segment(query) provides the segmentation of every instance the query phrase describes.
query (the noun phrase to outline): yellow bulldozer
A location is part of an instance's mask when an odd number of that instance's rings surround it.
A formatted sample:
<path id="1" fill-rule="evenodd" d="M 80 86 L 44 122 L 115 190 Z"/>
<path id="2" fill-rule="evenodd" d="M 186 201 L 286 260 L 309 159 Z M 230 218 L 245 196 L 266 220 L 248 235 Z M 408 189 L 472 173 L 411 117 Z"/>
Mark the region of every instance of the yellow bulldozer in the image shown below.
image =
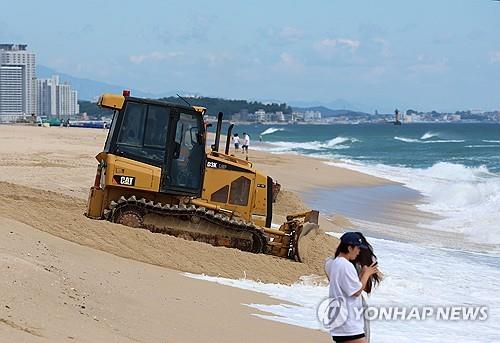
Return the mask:
<path id="1" fill-rule="evenodd" d="M 287 216 L 285 223 L 278 227 L 272 225 L 275 183 L 272 178 L 256 170 L 251 162 L 230 154 L 229 149 L 232 124 L 228 129 L 225 152 L 219 152 L 222 124 L 222 113 L 218 114 L 214 143 L 208 150 L 206 146 L 208 125 L 205 121 L 206 109 L 198 106 L 182 105 L 156 100 L 132 97 L 127 90 L 121 95 L 103 93 L 98 102 L 99 107 L 114 110 L 113 118 L 103 150 L 96 157 L 98 165 L 94 184 L 90 191 L 85 215 L 90 218 L 106 220 L 136 228 L 143 228 L 154 232 L 255 253 L 264 253 L 300 261 L 299 239 L 318 224 L 318 211 L 311 211 Z"/>

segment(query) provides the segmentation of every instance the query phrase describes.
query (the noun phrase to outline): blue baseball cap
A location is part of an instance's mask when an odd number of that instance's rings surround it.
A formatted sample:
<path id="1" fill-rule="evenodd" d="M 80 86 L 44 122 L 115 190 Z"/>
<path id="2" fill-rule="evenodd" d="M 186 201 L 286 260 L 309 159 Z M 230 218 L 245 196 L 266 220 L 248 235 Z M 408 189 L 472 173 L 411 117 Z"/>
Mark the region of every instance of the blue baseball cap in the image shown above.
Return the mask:
<path id="1" fill-rule="evenodd" d="M 368 247 L 364 244 L 362 239 L 360 235 L 358 233 L 354 232 L 347 232 L 342 235 L 340 239 L 342 243 L 349 244 L 347 245 L 357 246 L 363 249 L 368 249 Z"/>

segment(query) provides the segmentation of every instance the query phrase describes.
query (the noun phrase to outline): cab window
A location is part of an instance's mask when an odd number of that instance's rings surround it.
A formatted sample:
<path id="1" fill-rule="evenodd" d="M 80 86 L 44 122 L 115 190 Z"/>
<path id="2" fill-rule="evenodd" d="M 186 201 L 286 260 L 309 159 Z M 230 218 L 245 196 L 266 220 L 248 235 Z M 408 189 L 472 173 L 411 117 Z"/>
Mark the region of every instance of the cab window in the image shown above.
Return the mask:
<path id="1" fill-rule="evenodd" d="M 172 161 L 171 180 L 171 186 L 195 189 L 200 187 L 202 178 L 201 174 L 202 170 L 202 164 L 205 152 L 203 142 L 199 130 L 200 125 L 199 116 L 191 113 L 180 113 L 176 128 L 174 144 L 174 151 Z"/>
<path id="2" fill-rule="evenodd" d="M 231 183 L 231 189 L 229 197 L 229 203 L 232 204 L 242 206 L 247 206 L 248 202 L 251 180 L 242 176 L 237 179 Z"/>
<path id="3" fill-rule="evenodd" d="M 164 107 L 152 105 L 149 105 L 148 109 L 147 120 L 145 129 L 144 146 L 147 147 L 164 149 L 166 144 L 166 140 L 168 125 L 168 109 Z"/>
<path id="4" fill-rule="evenodd" d="M 118 137 L 116 150 L 119 155 L 159 166 L 163 165 L 170 112 L 169 108 L 156 105 L 149 105 L 130 101 L 126 104 Z"/>
<path id="5" fill-rule="evenodd" d="M 144 135 L 144 127 L 147 108 L 147 105 L 132 102 L 128 102 L 126 106 L 118 140 L 118 144 L 121 144 L 139 147 L 142 146 L 142 143 Z"/>

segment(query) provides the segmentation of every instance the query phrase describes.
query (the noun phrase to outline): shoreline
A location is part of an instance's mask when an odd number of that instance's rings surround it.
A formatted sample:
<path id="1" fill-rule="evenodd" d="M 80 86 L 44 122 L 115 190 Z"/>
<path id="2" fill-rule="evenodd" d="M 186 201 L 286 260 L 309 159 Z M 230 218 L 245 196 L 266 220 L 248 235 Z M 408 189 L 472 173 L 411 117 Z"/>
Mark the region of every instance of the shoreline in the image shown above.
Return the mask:
<path id="1" fill-rule="evenodd" d="M 295 153 L 275 151 L 267 151 L 263 149 L 258 152 L 291 160 L 300 159 L 316 167 L 315 161 L 320 161 L 332 169 L 332 173 L 336 170 L 342 170 L 357 173 L 349 180 L 357 182 L 356 184 L 333 180 L 323 181 L 328 169 L 320 168 L 319 179 L 315 177 L 315 181 L 306 184 L 306 187 L 289 186 L 297 192 L 305 193 L 306 197 L 300 197 L 305 200 L 318 189 L 325 193 L 329 193 L 333 198 L 344 190 L 343 196 L 351 192 L 368 193 L 378 187 L 386 189 L 391 187 L 404 189 L 410 196 L 405 199 L 379 199 L 372 197 L 373 203 L 376 207 L 376 202 L 381 201 L 388 212 L 394 214 L 378 219 L 371 216 L 351 217 L 348 212 L 340 214 L 348 218 L 353 227 L 364 230 L 371 236 L 403 242 L 422 244 L 481 253 L 486 252 L 500 253 L 500 244 L 472 240 L 470 234 L 448 230 L 439 230 L 439 222 L 450 218 L 437 213 L 418 208 L 428 205 L 425 195 L 420 191 L 401 181 L 396 181 L 382 175 L 378 172 L 369 173 L 370 166 L 366 165 L 360 170 L 346 166 L 346 162 L 332 158 L 324 158 L 317 156 L 312 156 Z M 357 205 L 361 213 L 366 211 L 369 202 L 358 202 Z M 272 150 L 272 142 L 258 143 Z M 322 213 L 328 223 L 328 213 Z M 282 174 L 288 177 L 287 173 Z M 278 175 L 280 171 L 275 171 Z"/>
<path id="2" fill-rule="evenodd" d="M 89 188 L 94 177 L 96 161 L 93 157 L 101 150 L 108 130 L 57 127 L 47 128 L 24 126 L 3 126 L 0 130 L 0 141 L 15 137 L 11 134 L 4 131 L 27 131 L 28 136 L 23 138 L 24 145 L 13 143 L 15 152 L 0 148 L 2 155 L 0 162 L 0 181 L 8 182 L 23 186 L 44 190 L 49 190 L 86 201 Z M 337 192 L 342 189 L 358 189 L 382 187 L 405 187 L 401 183 L 339 166 L 331 165 L 332 159 L 286 153 L 273 153 L 250 149 L 249 160 L 254 163 L 255 168 L 271 176 L 276 181 L 282 184 L 282 189 L 295 193 L 291 195 L 295 200 L 280 208 L 274 213 L 273 223 L 283 222 L 286 213 L 299 212 L 308 208 L 307 197 L 319 189 L 326 193 Z M 418 195 L 404 204 L 391 204 L 395 213 L 405 213 L 405 217 L 419 217 L 427 220 L 439 218 L 434 215 L 415 208 L 422 201 L 422 196 Z M 338 224 L 331 225 L 331 213 L 320 212 L 320 224 L 324 230 L 338 230 Z M 45 147 L 45 142 L 51 140 L 60 142 L 55 150 L 50 146 Z M 72 147 L 78 141 L 78 148 Z M 38 146 L 35 153 L 32 146 Z M 347 218 L 341 222 L 349 222 Z M 399 235 L 391 235 L 397 239 Z M 345 213 L 342 217 L 348 217 Z"/>
<path id="3" fill-rule="evenodd" d="M 74 260 L 71 256 L 73 242 L 93 256 L 84 260 L 90 273 L 109 261 L 117 259 L 123 261 L 125 269 L 133 269 L 135 264 L 143 262 L 157 270 L 150 275 L 154 280 L 161 271 L 178 275 L 184 273 L 260 281 L 269 284 L 295 285 L 302 276 L 314 274 L 323 276 L 322 262 L 313 266 L 267 256 L 244 253 L 233 249 L 217 248 L 203 243 L 193 242 L 101 221 L 90 220 L 82 215 L 89 189 L 94 179 L 96 164 L 94 157 L 102 148 L 107 131 L 91 129 L 22 127 L 18 126 L 0 126 L 0 186 L 4 190 L 0 195 L 0 220 L 15 228 L 28 226 L 33 233 L 49 235 L 65 247 L 57 259 L 49 264 L 59 268 L 59 261 Z M 316 188 L 329 190 L 344 187 L 398 187 L 402 184 L 347 169 L 328 165 L 322 159 L 292 155 L 279 155 L 251 150 L 249 159 L 260 169 L 282 184 L 282 198 L 276 205 L 273 223 L 283 221 L 286 214 L 303 210 L 307 201 L 304 194 Z M 198 331 L 209 335 L 210 330 L 217 330 L 230 341 L 238 337 L 252 338 L 252 330 L 259 330 L 262 321 L 271 330 L 277 330 L 289 341 L 311 341 L 319 339 L 328 339 L 326 334 L 316 330 L 304 329 L 268 321 L 252 315 L 257 310 L 241 305 L 251 303 L 276 305 L 276 301 L 265 295 L 256 300 L 245 300 L 219 285 L 213 285 L 215 304 L 219 299 L 235 314 L 227 319 L 235 328 L 253 328 L 248 335 L 237 330 L 230 330 L 216 321 L 211 329 L 207 323 Z M 196 297 L 209 282 L 203 281 L 201 290 L 194 285 L 195 280 L 187 280 L 178 291 L 181 299 L 188 299 L 201 324 L 213 321 L 213 307 L 201 306 L 203 300 Z M 320 218 L 321 230 L 339 232 L 351 225 L 349 219 L 338 215 L 331 218 L 323 212 Z M 122 332 L 127 332 L 129 323 L 116 317 L 123 305 L 123 299 L 116 299 L 107 305 L 115 318 L 114 325 Z M 127 289 L 134 289 L 135 276 L 129 273 L 115 285 L 120 293 Z M 167 325 L 168 329 L 185 327 L 189 319 L 187 314 L 182 316 L 171 316 Z M 13 265 L 21 268 L 27 249 L 23 248 L 12 254 Z M 147 302 L 151 291 L 135 292 L 133 303 Z M 173 340 L 194 341 L 195 337 L 185 332 L 172 333 Z M 21 308 L 23 296 L 14 290 L 9 294 L 15 307 Z M 39 322 L 29 327 L 48 328 L 50 338 L 56 337 L 49 324 Z M 51 311 L 54 305 L 43 302 L 34 313 Z M 80 315 L 76 307 L 69 310 L 71 314 L 70 324 L 74 325 Z M 99 282 L 87 284 L 89 294 L 99 293 Z M 166 329 L 159 322 L 151 323 L 156 334 Z M 19 314 L 17 319 L 28 322 L 29 312 L 11 312 Z M 44 257 L 31 249 L 31 258 L 39 263 Z M 44 298 L 50 288 L 48 283 L 41 286 Z M 174 283 L 164 287 L 176 287 L 177 277 L 172 275 L 169 280 Z M 249 298 L 254 292 L 237 290 Z M 148 333 L 140 331 L 141 339 L 147 341 Z M 11 246 L 3 246 L 1 252 L 5 252 Z M 16 231 L 6 227 L 1 232 Z M 248 317 L 256 318 L 248 324 Z M 29 283 L 28 288 L 37 286 Z"/>
<path id="4" fill-rule="evenodd" d="M 2 156 L 0 163 L 0 180 L 43 190 L 49 190 L 80 199 L 87 200 L 88 190 L 95 173 L 95 160 L 88 156 L 94 156 L 101 150 L 108 130 L 76 128 L 45 128 L 13 125 L 0 127 L 0 141 L 13 137 L 6 129 L 29 131 L 30 135 L 24 138 L 25 145 L 16 144 L 15 153 L 0 149 Z M 282 184 L 282 189 L 295 193 L 295 204 L 288 213 L 301 211 L 308 207 L 305 203 L 307 197 L 317 189 L 336 192 L 340 189 L 372 187 L 406 187 L 401 183 L 339 166 L 332 165 L 332 159 L 286 153 L 273 153 L 250 149 L 249 158 L 254 164 L 256 168 L 266 173 Z M 451 247 L 466 247 L 468 244 L 457 244 L 457 241 L 464 241 L 464 235 L 449 232 L 417 227 L 418 221 L 410 218 L 422 218 L 425 223 L 441 219 L 438 215 L 420 210 L 416 207 L 423 202 L 422 194 L 406 202 L 391 204 L 390 210 L 398 214 L 403 214 L 403 226 L 408 226 L 432 237 L 450 239 L 454 242 Z M 394 226 L 395 222 L 385 222 L 370 224 L 370 230 L 379 236 L 385 230 L 386 236 L 397 240 L 410 241 Z M 320 225 L 327 230 L 337 230 L 339 225 L 331 225 L 331 214 L 320 212 Z M 43 147 L 45 141 L 52 138 L 62 142 L 56 149 Z M 286 208 L 282 208 L 274 213 L 273 222 L 278 223 L 283 221 Z M 72 161 L 68 163 L 68 154 L 73 154 L 75 149 L 79 154 L 71 157 Z M 468 242 L 476 251 L 482 245 Z M 31 146 L 41 145 L 38 152 L 33 152 Z M 78 149 L 70 148 L 75 142 L 79 143 Z M 387 229 L 379 228 L 388 224 Z M 486 244 L 488 249 L 495 246 Z M 39 170 L 43 170 L 42 177 Z M 416 242 L 423 242 L 419 238 Z"/>

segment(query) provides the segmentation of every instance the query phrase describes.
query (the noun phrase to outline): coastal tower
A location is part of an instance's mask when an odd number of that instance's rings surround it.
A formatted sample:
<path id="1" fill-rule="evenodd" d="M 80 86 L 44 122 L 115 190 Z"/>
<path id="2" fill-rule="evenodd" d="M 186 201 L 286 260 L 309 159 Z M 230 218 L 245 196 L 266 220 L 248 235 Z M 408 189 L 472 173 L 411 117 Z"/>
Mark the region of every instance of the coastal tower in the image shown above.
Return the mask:
<path id="1" fill-rule="evenodd" d="M 400 118 L 401 120 L 400 115 L 400 113 L 398 109 L 395 109 L 395 119 L 394 124 L 396 125 L 400 125 L 402 124 Z"/>
<path id="2" fill-rule="evenodd" d="M 0 44 L 0 121 L 13 121 L 26 115 L 30 115 L 35 113 L 35 53 L 27 51 L 27 45 L 21 44 Z"/>

